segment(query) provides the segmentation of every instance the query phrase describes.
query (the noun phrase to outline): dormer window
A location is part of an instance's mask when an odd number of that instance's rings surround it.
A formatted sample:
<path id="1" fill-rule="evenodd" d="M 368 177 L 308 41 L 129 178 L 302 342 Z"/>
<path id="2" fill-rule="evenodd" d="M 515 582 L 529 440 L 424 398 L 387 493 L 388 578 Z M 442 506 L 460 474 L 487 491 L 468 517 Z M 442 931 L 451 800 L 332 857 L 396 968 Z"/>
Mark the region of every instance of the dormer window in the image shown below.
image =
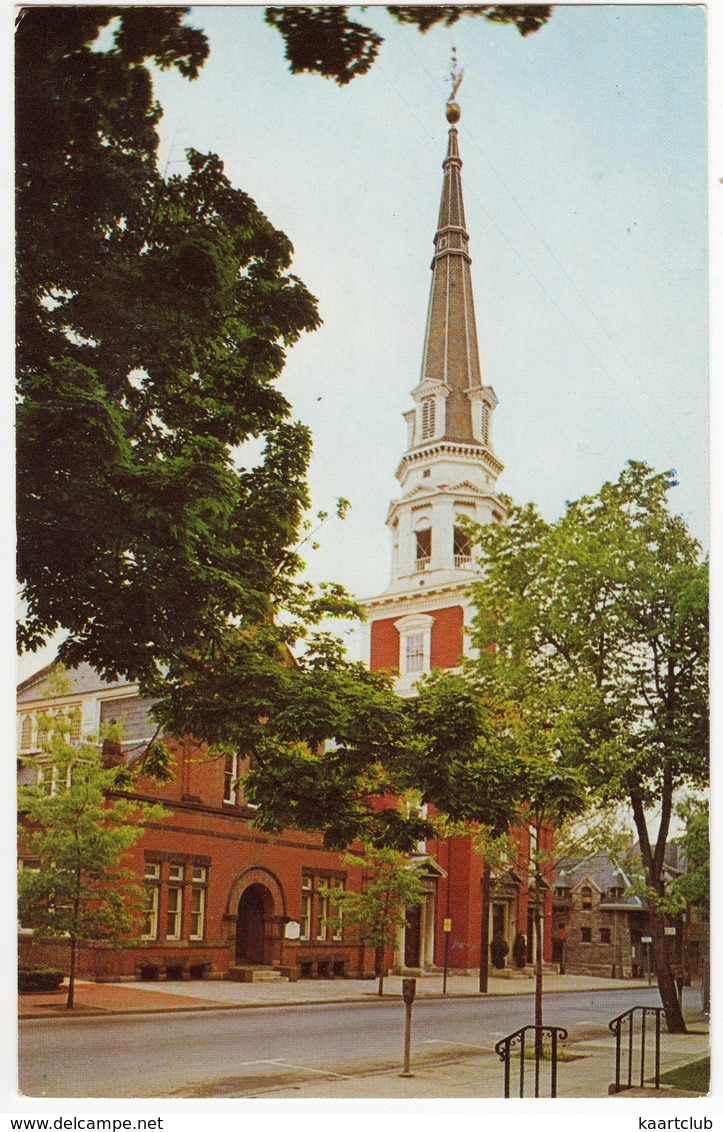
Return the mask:
<path id="1" fill-rule="evenodd" d="M 422 410 L 421 415 L 422 419 L 421 436 L 423 440 L 433 438 L 436 430 L 436 402 L 434 397 L 427 397 L 422 403 Z"/>

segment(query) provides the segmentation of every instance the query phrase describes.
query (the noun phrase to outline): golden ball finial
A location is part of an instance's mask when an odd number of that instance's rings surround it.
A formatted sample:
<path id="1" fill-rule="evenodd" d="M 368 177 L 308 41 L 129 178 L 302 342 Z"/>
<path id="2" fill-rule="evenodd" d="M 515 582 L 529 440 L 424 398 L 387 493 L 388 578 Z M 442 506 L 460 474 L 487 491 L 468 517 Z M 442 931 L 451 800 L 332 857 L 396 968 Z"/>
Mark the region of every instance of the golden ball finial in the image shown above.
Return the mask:
<path id="1" fill-rule="evenodd" d="M 446 106 L 446 117 L 449 123 L 453 125 L 459 121 L 461 117 L 461 109 L 456 102 L 449 102 Z"/>

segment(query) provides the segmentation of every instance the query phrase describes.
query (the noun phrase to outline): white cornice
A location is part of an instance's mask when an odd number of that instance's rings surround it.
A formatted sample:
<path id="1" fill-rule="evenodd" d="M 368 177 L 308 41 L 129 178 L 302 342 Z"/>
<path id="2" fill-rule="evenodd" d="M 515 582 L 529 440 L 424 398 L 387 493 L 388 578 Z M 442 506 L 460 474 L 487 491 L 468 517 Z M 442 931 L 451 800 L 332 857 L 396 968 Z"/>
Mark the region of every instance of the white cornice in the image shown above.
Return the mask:
<path id="1" fill-rule="evenodd" d="M 472 461 L 485 467 L 495 475 L 501 474 L 504 470 L 504 464 L 493 454 L 489 448 L 481 444 L 449 441 L 443 439 L 423 445 L 405 452 L 395 473 L 399 480 L 408 465 L 417 464 L 430 459 L 452 459 L 462 461 Z"/>

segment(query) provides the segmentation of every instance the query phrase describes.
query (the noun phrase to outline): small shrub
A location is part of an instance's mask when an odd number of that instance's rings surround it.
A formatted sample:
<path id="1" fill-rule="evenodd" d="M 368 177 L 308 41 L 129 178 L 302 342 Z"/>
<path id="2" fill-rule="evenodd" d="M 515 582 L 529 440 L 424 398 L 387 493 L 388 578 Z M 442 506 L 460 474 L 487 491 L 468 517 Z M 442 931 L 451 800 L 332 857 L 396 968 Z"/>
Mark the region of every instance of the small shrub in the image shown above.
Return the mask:
<path id="1" fill-rule="evenodd" d="M 64 972 L 53 968 L 24 963 L 18 965 L 18 992 L 30 992 L 53 991 L 59 988 L 64 979 Z"/>

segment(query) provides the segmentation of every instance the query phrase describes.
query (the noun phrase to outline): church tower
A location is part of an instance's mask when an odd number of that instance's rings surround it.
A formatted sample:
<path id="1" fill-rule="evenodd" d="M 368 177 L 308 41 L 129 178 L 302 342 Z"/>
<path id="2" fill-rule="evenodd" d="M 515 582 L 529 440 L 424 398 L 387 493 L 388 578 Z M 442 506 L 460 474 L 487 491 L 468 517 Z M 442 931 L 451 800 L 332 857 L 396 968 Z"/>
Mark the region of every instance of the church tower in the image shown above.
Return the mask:
<path id="1" fill-rule="evenodd" d="M 497 401 L 493 388 L 482 381 L 462 188 L 458 135 L 459 107 L 452 101 L 446 107 L 450 125 L 434 251 L 429 302 L 419 383 L 412 391 L 413 406 L 404 414 L 407 424 L 407 446 L 396 472 L 403 494 L 390 505 L 387 521 L 393 544 L 391 582 L 384 594 L 364 602 L 370 629 L 370 668 L 396 670 L 398 693 L 408 696 L 424 671 L 457 666 L 465 649 L 464 625 L 469 616 L 468 588 L 476 573 L 471 551 L 460 522 L 462 516 L 480 522 L 503 521 L 506 512 L 496 484 L 503 467 L 493 447 L 492 420 Z"/>

